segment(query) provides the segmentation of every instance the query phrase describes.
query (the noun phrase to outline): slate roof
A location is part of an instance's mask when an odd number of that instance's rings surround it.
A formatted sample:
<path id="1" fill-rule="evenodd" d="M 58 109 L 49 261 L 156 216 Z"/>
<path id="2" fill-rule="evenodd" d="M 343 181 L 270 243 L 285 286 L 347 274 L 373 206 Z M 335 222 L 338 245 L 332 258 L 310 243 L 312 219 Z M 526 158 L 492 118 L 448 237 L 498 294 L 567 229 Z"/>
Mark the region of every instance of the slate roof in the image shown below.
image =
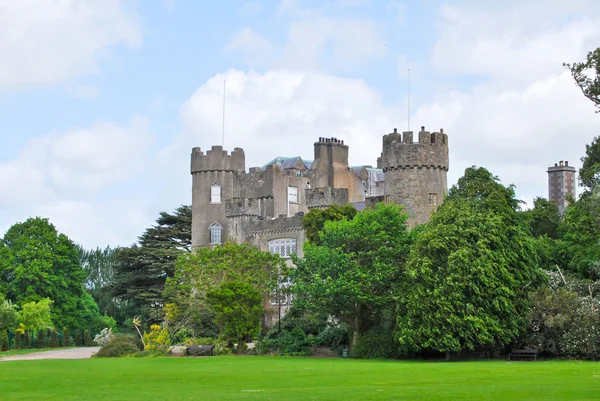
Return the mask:
<path id="1" fill-rule="evenodd" d="M 263 170 L 268 166 L 273 164 L 277 165 L 283 169 L 290 169 L 294 167 L 299 160 L 307 167 L 305 168 L 309 169 L 312 162 L 303 161 L 302 158 L 298 156 L 294 157 L 285 157 L 279 156 L 267 163 L 261 167 Z"/>

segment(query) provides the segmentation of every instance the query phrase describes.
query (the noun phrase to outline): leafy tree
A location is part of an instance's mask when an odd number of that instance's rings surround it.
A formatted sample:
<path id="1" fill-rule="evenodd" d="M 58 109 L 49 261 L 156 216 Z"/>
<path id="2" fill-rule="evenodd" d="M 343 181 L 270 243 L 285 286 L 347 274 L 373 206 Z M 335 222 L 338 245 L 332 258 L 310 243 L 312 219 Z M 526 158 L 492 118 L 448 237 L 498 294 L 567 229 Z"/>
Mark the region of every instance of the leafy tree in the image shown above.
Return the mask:
<path id="1" fill-rule="evenodd" d="M 168 279 L 165 288 L 165 296 L 177 306 L 177 311 L 170 306 L 171 313 L 170 324 L 174 326 L 187 327 L 197 330 L 206 330 L 206 318 L 212 318 L 212 312 L 206 301 L 206 293 L 212 289 L 218 288 L 224 283 L 229 281 L 244 282 L 249 284 L 261 294 L 265 303 L 276 286 L 279 274 L 283 271 L 285 265 L 283 260 L 277 255 L 261 251 L 257 248 L 246 244 L 241 245 L 231 242 L 227 242 L 221 246 L 202 248 L 193 253 L 182 254 L 177 261 L 174 276 Z"/>
<path id="2" fill-rule="evenodd" d="M 5 330 L 10 330 L 15 328 L 18 324 L 19 319 L 18 306 L 14 304 L 9 300 L 5 299 L 4 295 L 0 293 L 0 331 Z"/>
<path id="3" fill-rule="evenodd" d="M 20 322 L 25 330 L 32 330 L 34 331 L 53 328 L 52 319 L 51 308 L 54 302 L 48 298 L 45 298 L 37 302 L 34 301 L 26 303 L 22 306 L 20 314 Z"/>
<path id="4" fill-rule="evenodd" d="M 352 220 L 357 213 L 357 211 L 353 205 L 340 206 L 338 205 L 332 205 L 323 209 L 312 209 L 304 218 L 302 223 L 307 240 L 318 245 L 320 244 L 320 240 L 319 233 L 324 229 L 325 222 L 329 221 Z"/>
<path id="5" fill-rule="evenodd" d="M 223 336 L 229 340 L 238 342 L 238 352 L 242 353 L 244 343 L 246 339 L 252 339 L 259 333 L 261 317 L 264 311 L 263 306 L 263 299 L 260 292 L 248 282 L 232 281 L 227 281 L 218 287 L 210 290 L 207 294 L 207 300 L 216 316 L 215 321 L 219 327 Z"/>
<path id="6" fill-rule="evenodd" d="M 484 346 L 508 344 L 518 335 L 523 326 L 523 317 L 528 310 L 527 290 L 535 287 L 541 276 L 534 240 L 528 233 L 517 211 L 519 202 L 515 197 L 513 187 L 505 187 L 486 169 L 473 167 L 467 169 L 424 229 L 412 250 L 406 274 L 408 283 L 399 295 L 397 340 L 409 351 L 431 349 L 449 353 Z"/>
<path id="7" fill-rule="evenodd" d="M 81 301 L 85 294 L 83 283 L 85 279 L 85 272 L 81 269 L 77 247 L 68 237 L 63 234 L 58 233 L 56 229 L 47 219 L 37 217 L 31 218 L 22 223 L 18 223 L 9 228 L 2 240 L 3 245 L 0 249 L 0 291 L 6 294 L 7 298 L 19 304 L 40 300 L 47 297 L 54 301 L 53 316 L 54 323 L 58 325 L 83 326 L 87 324 L 80 316 Z"/>
<path id="8" fill-rule="evenodd" d="M 8 351 L 9 349 L 8 331 L 5 328 L 4 330 L 0 329 L 0 351 Z"/>
<path id="9" fill-rule="evenodd" d="M 531 234 L 536 238 L 541 237 L 545 235 L 550 238 L 555 239 L 558 237 L 558 227 L 561 221 L 561 217 L 557 206 L 546 199 L 541 197 L 534 198 L 534 207 L 530 210 L 523 212 L 523 214 L 531 229 Z"/>
<path id="10" fill-rule="evenodd" d="M 571 64 L 565 63 L 562 65 L 568 67 L 575 82 L 583 92 L 584 96 L 593 102 L 599 110 L 596 112 L 600 112 L 600 48 L 597 49 L 588 53 L 585 61 Z"/>
<path id="11" fill-rule="evenodd" d="M 293 282 L 291 290 L 296 296 L 295 303 L 308 308 L 325 312 L 350 325 L 353 331 L 352 342 L 356 344 L 360 334 L 371 328 L 374 315 L 383 308 L 393 304 L 392 290 L 401 277 L 404 266 L 407 260 L 410 246 L 413 241 L 412 235 L 407 232 L 407 215 L 400 206 L 380 203 L 375 208 L 363 210 L 351 220 L 327 221 L 319 236 L 320 246 L 308 241 L 304 246 L 305 259 L 293 258 L 296 268 L 289 271 Z"/>
<path id="12" fill-rule="evenodd" d="M 114 271 L 113 282 L 110 286 L 111 295 L 123 301 L 129 302 L 132 307 L 132 312 L 152 315 L 150 320 L 159 320 L 159 312 L 164 304 L 164 299 L 162 294 L 167 278 L 173 276 L 175 269 L 175 262 L 180 255 L 191 251 L 191 206 L 179 206 L 173 214 L 161 212 L 156 224 L 145 231 L 139 238 L 139 243 L 127 248 L 123 248 L 118 251 L 116 256 L 118 261 Z"/>
<path id="13" fill-rule="evenodd" d="M 596 136 L 593 140 L 590 145 L 586 145 L 586 152 L 585 156 L 581 158 L 582 166 L 579 171 L 579 179 L 581 184 L 589 190 L 593 190 L 600 182 L 600 136 Z"/>

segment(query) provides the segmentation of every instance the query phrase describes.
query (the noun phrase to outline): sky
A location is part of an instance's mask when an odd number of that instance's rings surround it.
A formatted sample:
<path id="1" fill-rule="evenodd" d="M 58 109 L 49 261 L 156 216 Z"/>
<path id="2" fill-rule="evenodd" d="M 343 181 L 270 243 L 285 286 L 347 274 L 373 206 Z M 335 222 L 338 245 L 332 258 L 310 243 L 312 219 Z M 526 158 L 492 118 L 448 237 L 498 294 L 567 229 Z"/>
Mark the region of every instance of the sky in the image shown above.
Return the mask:
<path id="1" fill-rule="evenodd" d="M 443 1 L 355 0 L 302 1 L 298 0 L 224 0 L 217 2 L 190 0 L 0 0 L 0 236 L 12 225 L 34 215 L 48 218 L 60 231 L 87 248 L 131 245 L 161 213 L 191 202 L 190 152 L 196 145 L 205 150 L 223 142 L 226 149 L 244 148 L 248 167 L 259 166 L 279 155 L 313 159 L 313 143 L 320 137 L 337 137 L 349 145 L 351 165 L 375 165 L 385 133 L 408 130 L 423 127 L 448 133 L 450 154 L 449 186 L 455 184 L 468 166 L 483 166 L 499 177 L 503 185 L 515 184 L 517 197 L 530 205 L 536 196 L 547 196 L 547 167 L 563 159 L 578 168 L 586 146 L 598 133 L 600 116 L 574 83 L 563 62 L 582 61 L 588 52 L 600 46 L 600 3 L 596 0 Z"/>

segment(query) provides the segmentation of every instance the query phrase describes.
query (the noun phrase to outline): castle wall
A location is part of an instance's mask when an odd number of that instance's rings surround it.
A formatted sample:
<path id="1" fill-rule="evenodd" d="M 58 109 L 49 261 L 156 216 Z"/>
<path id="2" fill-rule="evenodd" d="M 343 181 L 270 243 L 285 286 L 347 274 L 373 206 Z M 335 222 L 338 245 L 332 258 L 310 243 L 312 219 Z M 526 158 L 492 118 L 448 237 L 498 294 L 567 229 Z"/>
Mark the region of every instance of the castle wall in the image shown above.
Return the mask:
<path id="1" fill-rule="evenodd" d="M 382 167 L 385 175 L 384 192 L 393 202 L 403 205 L 410 214 L 409 223 L 410 228 L 429 221 L 431 213 L 437 209 L 447 192 L 448 148 L 448 142 L 447 135 L 440 133 L 430 133 L 422 128 L 418 135 L 418 142 L 413 143 L 413 133 L 409 131 L 402 134 L 395 132 L 384 136 L 383 140 Z"/>

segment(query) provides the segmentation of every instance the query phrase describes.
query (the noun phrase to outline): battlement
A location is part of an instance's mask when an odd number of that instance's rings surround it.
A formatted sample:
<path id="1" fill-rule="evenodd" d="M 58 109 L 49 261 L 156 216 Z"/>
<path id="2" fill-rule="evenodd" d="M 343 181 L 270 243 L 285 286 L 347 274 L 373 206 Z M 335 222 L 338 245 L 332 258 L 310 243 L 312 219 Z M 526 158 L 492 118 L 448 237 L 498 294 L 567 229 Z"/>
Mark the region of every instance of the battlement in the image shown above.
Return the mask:
<path id="1" fill-rule="evenodd" d="M 231 199 L 226 199 L 226 217 L 245 216 L 259 216 L 259 203 L 257 199 L 247 198 L 235 198 Z"/>
<path id="2" fill-rule="evenodd" d="M 324 187 L 326 188 L 307 189 L 305 190 L 306 200 L 306 205 L 309 209 L 314 208 L 323 208 L 334 204 L 342 206 L 348 204 L 349 195 L 347 188 L 338 188 Z"/>
<path id="3" fill-rule="evenodd" d="M 395 128 L 393 133 L 388 134 L 383 137 L 383 151 L 381 159 L 381 167 L 385 171 L 392 169 L 420 167 L 448 170 L 449 161 L 448 156 L 448 138 L 441 128 L 439 132 L 432 132 L 426 131 L 424 125 L 418 133 L 418 142 L 413 142 L 413 131 L 406 131 L 401 134 Z"/>
<path id="4" fill-rule="evenodd" d="M 191 173 L 207 171 L 241 171 L 245 172 L 245 154 L 242 148 L 236 147 L 230 154 L 220 146 L 211 146 L 213 147 L 204 154 L 199 146 L 192 149 L 191 162 Z"/>

